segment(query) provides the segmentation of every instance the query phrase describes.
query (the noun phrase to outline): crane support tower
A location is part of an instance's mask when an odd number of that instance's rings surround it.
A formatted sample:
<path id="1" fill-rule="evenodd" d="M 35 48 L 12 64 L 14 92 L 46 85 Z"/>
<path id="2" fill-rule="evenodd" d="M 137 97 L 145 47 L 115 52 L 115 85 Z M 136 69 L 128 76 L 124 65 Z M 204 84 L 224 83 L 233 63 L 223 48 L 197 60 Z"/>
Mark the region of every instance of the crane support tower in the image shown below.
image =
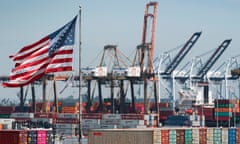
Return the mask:
<path id="1" fill-rule="evenodd" d="M 153 73 L 153 66 L 152 61 L 153 63 L 154 49 L 155 35 L 156 27 L 156 23 L 157 7 L 158 3 L 156 2 L 149 2 L 146 6 L 144 17 L 143 31 L 142 36 L 142 42 L 140 46 L 138 46 L 138 48 L 140 52 L 139 58 L 140 62 L 141 70 L 143 73 L 144 64 L 144 60 L 148 61 L 147 62 L 146 66 L 147 70 L 149 73 Z M 148 43 L 147 41 L 148 37 L 147 36 L 148 29 L 147 29 L 149 21 L 151 21 L 152 19 L 151 30 L 151 38 L 150 36 Z M 153 12 L 151 13 L 150 11 L 153 7 Z M 149 56 L 146 58 L 144 57 Z"/>
<path id="2" fill-rule="evenodd" d="M 144 82 L 144 113 L 147 114 L 149 109 L 149 102 L 147 96 L 148 83 L 150 80 L 153 84 L 152 88 L 154 89 L 155 106 L 157 111 L 158 111 L 157 106 L 157 96 L 156 92 L 157 92 L 156 80 L 154 75 L 153 66 L 154 46 L 155 39 L 156 23 L 157 9 L 158 3 L 156 2 L 149 2 L 146 6 L 144 17 L 142 40 L 141 44 L 137 46 L 137 52 L 134 59 L 134 63 L 139 66 L 140 66 L 141 76 Z M 151 31 L 149 36 L 146 34 L 150 33 L 147 31 Z M 138 58 L 138 62 L 136 64 L 136 58 Z"/>

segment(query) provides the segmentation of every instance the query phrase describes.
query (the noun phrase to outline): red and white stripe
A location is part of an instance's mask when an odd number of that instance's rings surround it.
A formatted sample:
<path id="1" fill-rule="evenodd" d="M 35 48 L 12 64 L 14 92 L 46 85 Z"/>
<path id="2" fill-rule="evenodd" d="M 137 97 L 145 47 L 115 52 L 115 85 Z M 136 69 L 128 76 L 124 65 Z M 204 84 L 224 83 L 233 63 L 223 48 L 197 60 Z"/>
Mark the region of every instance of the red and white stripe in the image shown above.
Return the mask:
<path id="1" fill-rule="evenodd" d="M 51 43 L 49 37 L 47 36 L 35 43 L 24 47 L 15 55 L 10 57 L 15 61 L 16 65 L 16 66 L 12 71 L 9 77 L 10 81 L 2 84 L 5 87 L 17 87 L 26 85 L 31 83 L 36 80 L 40 79 L 44 74 L 48 73 L 59 72 L 68 71 L 72 71 L 72 64 L 73 46 L 63 46 L 58 49 L 53 55 L 49 57 L 49 53 L 48 49 Z"/>

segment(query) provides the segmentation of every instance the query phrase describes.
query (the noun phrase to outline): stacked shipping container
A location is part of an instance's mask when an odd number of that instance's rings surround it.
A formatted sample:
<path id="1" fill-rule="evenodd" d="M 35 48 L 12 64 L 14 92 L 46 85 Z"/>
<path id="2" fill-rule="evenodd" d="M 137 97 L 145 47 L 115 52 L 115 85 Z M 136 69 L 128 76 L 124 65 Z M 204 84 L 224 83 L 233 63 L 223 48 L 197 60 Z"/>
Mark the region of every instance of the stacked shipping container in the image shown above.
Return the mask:
<path id="1" fill-rule="evenodd" d="M 88 139 L 89 144 L 107 144 L 114 141 L 114 144 L 147 144 L 145 143 L 144 143 L 143 139 L 148 139 L 149 144 L 239 144 L 240 142 L 239 140 L 240 136 L 239 137 L 240 132 L 240 128 L 184 128 L 157 128 L 153 129 L 147 128 L 149 129 L 128 129 L 130 130 L 122 129 L 110 129 L 112 130 L 100 129 L 90 130 L 89 133 L 89 141 Z M 127 138 L 130 141 L 126 141 Z M 145 136 L 148 135 L 148 138 Z"/>
<path id="2" fill-rule="evenodd" d="M 232 112 L 235 106 L 235 101 L 233 100 L 219 99 L 214 101 L 215 109 L 215 117 L 216 117 L 215 119 L 219 121 L 229 121 L 232 116 Z"/>
<path id="3" fill-rule="evenodd" d="M 159 118 L 160 122 L 162 122 L 166 120 L 168 116 L 173 115 L 174 115 L 174 111 L 173 104 L 168 102 L 163 102 L 159 103 L 159 116 L 160 114 Z"/>
<path id="4" fill-rule="evenodd" d="M 1 130 L 0 133 L 0 144 L 53 144 L 53 136 L 51 131 L 41 130 Z"/>

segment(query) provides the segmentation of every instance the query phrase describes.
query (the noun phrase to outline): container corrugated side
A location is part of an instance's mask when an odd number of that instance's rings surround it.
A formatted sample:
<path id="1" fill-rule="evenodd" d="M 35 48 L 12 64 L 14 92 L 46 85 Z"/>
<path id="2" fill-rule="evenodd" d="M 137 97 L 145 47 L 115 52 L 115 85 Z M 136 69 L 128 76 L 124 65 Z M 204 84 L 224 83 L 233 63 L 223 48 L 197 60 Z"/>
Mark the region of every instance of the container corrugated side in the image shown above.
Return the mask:
<path id="1" fill-rule="evenodd" d="M 207 129 L 205 128 L 200 128 L 199 131 L 199 139 L 200 137 L 199 142 L 203 144 L 207 143 Z"/>
<path id="2" fill-rule="evenodd" d="M 222 144 L 228 144 L 228 128 L 222 128 L 222 132 L 221 130 L 222 135 L 221 136 L 222 140 Z"/>
<path id="3" fill-rule="evenodd" d="M 161 137 L 162 135 L 161 139 L 161 143 L 164 144 L 168 144 L 169 142 L 169 130 L 167 129 L 161 129 Z"/>
<path id="4" fill-rule="evenodd" d="M 89 129 L 88 140 L 88 144 L 152 144 L 154 143 L 153 139 L 154 139 L 153 129 L 91 129 L 90 131 Z"/>
<path id="5" fill-rule="evenodd" d="M 207 128 L 207 144 L 213 144 L 214 142 L 214 129 L 212 128 Z"/>
<path id="6" fill-rule="evenodd" d="M 177 143 L 177 134 L 176 136 L 177 133 L 175 129 L 170 129 L 169 132 L 169 142 L 170 144 L 174 144 Z"/>
<path id="7" fill-rule="evenodd" d="M 214 143 L 217 144 L 222 144 L 222 137 L 221 139 L 222 135 L 221 137 L 222 132 L 221 134 L 221 129 L 219 128 L 214 128 Z"/>
<path id="8" fill-rule="evenodd" d="M 192 131 L 192 144 L 199 144 L 200 142 L 200 137 L 199 134 L 200 136 L 199 129 L 197 128 L 193 128 Z"/>
<path id="9" fill-rule="evenodd" d="M 228 139 L 231 144 L 233 144 L 240 143 L 240 138 L 239 140 L 240 135 L 239 131 L 238 133 L 239 128 L 229 128 L 228 131 Z"/>
<path id="10" fill-rule="evenodd" d="M 27 142 L 27 133 L 26 131 L 14 130 L 1 130 L 0 133 L 0 144 L 26 144 Z"/>
<path id="11" fill-rule="evenodd" d="M 192 129 L 185 129 L 184 136 L 184 143 L 187 144 L 192 144 L 193 139 L 192 136 Z"/>

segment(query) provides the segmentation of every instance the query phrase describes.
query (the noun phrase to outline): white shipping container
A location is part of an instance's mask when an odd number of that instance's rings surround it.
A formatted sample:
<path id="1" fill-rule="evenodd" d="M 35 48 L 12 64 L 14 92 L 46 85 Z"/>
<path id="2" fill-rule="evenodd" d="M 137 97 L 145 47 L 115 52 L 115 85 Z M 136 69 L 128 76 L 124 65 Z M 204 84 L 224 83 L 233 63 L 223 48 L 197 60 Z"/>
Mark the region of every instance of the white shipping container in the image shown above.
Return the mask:
<path id="1" fill-rule="evenodd" d="M 144 120 L 139 120 L 139 125 L 144 125 Z"/>
<path id="2" fill-rule="evenodd" d="M 9 116 L 12 118 L 34 118 L 34 114 L 32 113 L 13 113 Z"/>
<path id="3" fill-rule="evenodd" d="M 100 128 L 100 124 L 90 124 L 88 125 L 82 125 L 83 128 L 88 129 L 99 129 Z"/>
<path id="4" fill-rule="evenodd" d="M 102 117 L 102 119 L 112 120 L 116 120 L 114 119 L 119 120 L 121 119 L 121 115 L 119 114 L 103 114 Z"/>
<path id="5" fill-rule="evenodd" d="M 142 129 L 147 128 L 146 125 L 137 125 L 137 127 L 135 128 Z"/>
<path id="6" fill-rule="evenodd" d="M 102 121 L 101 119 L 101 124 L 106 125 L 120 125 L 120 121 L 122 120 L 114 119 L 103 119 Z"/>
<path id="7" fill-rule="evenodd" d="M 2 129 L 8 129 L 8 130 L 12 129 L 12 124 L 8 124 L 10 123 L 6 124 L 2 124 Z M 1 124 L 1 123 L 0 122 L 0 124 Z"/>
<path id="8" fill-rule="evenodd" d="M 58 134 L 71 135 L 75 135 L 75 129 L 56 129 L 56 133 Z"/>
<path id="9" fill-rule="evenodd" d="M 76 124 L 64 124 L 60 123 L 62 124 L 57 123 L 56 126 L 57 129 L 73 129 L 78 127 L 78 125 Z"/>
<path id="10" fill-rule="evenodd" d="M 82 122 L 83 125 L 87 125 L 96 124 L 100 124 L 100 119 L 83 119 Z"/>
<path id="11" fill-rule="evenodd" d="M 0 123 L 2 124 L 6 124 L 11 123 L 16 120 L 14 119 L 0 119 Z"/>
<path id="12" fill-rule="evenodd" d="M 152 144 L 161 144 L 161 132 L 159 129 L 157 132 L 157 130 L 153 132 L 153 141 L 154 143 Z"/>
<path id="13" fill-rule="evenodd" d="M 79 141 L 78 143 L 79 139 L 76 137 L 72 137 L 68 138 L 69 137 L 65 138 L 64 137 L 63 144 L 79 144 Z"/>
<path id="14" fill-rule="evenodd" d="M 126 76 L 127 70 L 127 68 L 113 68 L 112 72 L 113 74 L 113 76 Z"/>
<path id="15" fill-rule="evenodd" d="M 192 126 L 195 127 L 199 127 L 200 125 L 200 121 L 192 121 Z"/>
<path id="16" fill-rule="evenodd" d="M 53 123 L 53 119 L 51 118 L 35 118 L 30 121 L 37 122 L 47 122 L 51 124 Z"/>
<path id="17" fill-rule="evenodd" d="M 117 128 L 125 129 L 128 128 L 136 128 L 138 126 L 136 125 L 117 125 Z"/>
<path id="18" fill-rule="evenodd" d="M 126 126 L 128 125 L 132 126 L 130 125 L 139 125 L 139 120 L 121 120 L 120 123 L 120 125 Z"/>
<path id="19" fill-rule="evenodd" d="M 100 129 L 112 129 L 117 128 L 117 125 L 111 125 L 101 124 L 100 127 Z"/>
<path id="20" fill-rule="evenodd" d="M 127 76 L 132 77 L 140 77 L 140 67 L 129 67 L 127 71 Z"/>
<path id="21" fill-rule="evenodd" d="M 81 71 L 83 76 L 93 76 L 94 70 L 94 68 L 82 68 Z"/>
<path id="22" fill-rule="evenodd" d="M 107 76 L 107 67 L 99 67 L 95 68 L 94 72 L 94 76 L 99 77 L 103 77 Z"/>

